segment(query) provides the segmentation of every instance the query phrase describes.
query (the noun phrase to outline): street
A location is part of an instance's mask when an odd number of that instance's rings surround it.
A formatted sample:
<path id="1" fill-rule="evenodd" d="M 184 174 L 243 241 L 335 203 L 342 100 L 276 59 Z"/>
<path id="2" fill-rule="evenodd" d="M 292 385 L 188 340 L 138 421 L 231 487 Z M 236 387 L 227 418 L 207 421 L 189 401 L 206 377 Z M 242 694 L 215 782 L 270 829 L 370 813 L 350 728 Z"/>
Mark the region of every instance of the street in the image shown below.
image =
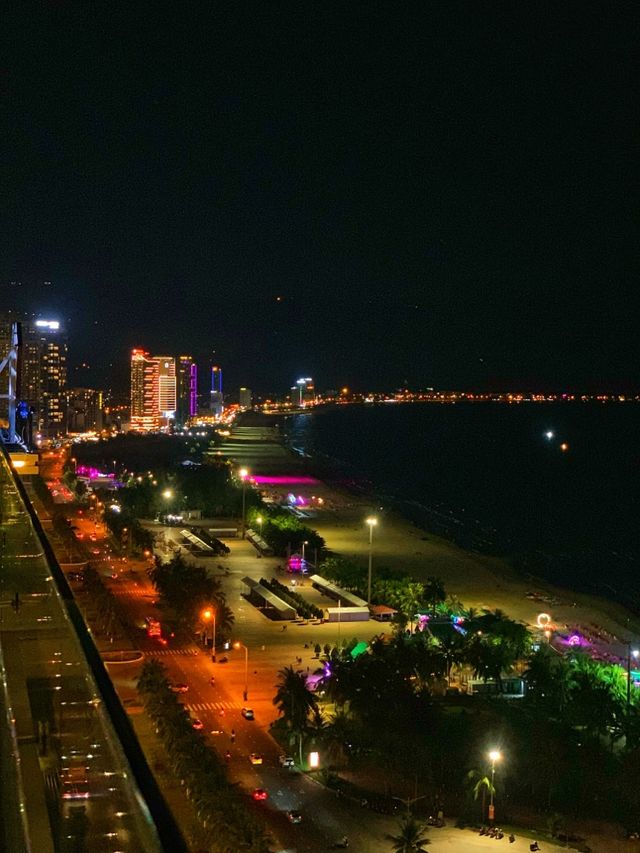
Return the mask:
<path id="1" fill-rule="evenodd" d="M 188 684 L 188 691 L 178 695 L 193 718 L 201 720 L 210 743 L 222 754 L 229 750 L 229 776 L 247 792 L 247 807 L 262 814 L 281 851 L 327 851 L 335 841 L 347 835 L 352 849 L 368 853 L 382 853 L 390 848 L 385 834 L 396 832 L 397 818 L 378 814 L 340 797 L 295 769 L 281 768 L 277 760 L 282 751 L 268 732 L 278 713 L 272 703 L 278 670 L 287 664 L 311 673 L 319 664 L 312 650 L 316 642 L 334 644 L 355 635 L 364 640 L 384 631 L 386 626 L 376 623 L 304 625 L 274 622 L 242 597 L 241 577 L 277 577 L 284 583 L 291 579 L 276 570 L 283 561 L 277 558 L 256 558 L 256 552 L 246 540 L 228 540 L 231 554 L 225 558 L 194 557 L 180 547 L 185 558 L 208 566 L 210 572 L 220 578 L 236 618 L 233 635 L 249 648 L 246 671 L 248 698 L 243 700 L 245 685 L 245 655 L 243 649 L 218 650 L 215 664 L 209 650 L 196 643 L 184 648 L 163 647 L 139 630 L 138 644 L 146 658 L 158 658 L 166 667 L 172 682 Z M 149 561 L 117 558 L 105 550 L 106 542 L 97 536 L 95 564 L 134 622 L 142 627 L 145 615 L 159 616 L 154 604 L 156 594 L 146 575 Z M 429 829 L 432 850 L 469 851 L 495 846 L 495 841 L 449 827 Z M 142 663 L 110 664 L 109 670 L 123 700 L 129 700 L 130 712 L 135 713 L 136 692 L 135 682 Z M 93 520 L 79 516 L 75 523 L 86 536 L 96 535 Z M 306 581 L 300 592 L 321 606 L 320 594 Z M 164 528 L 164 535 L 178 550 L 179 529 Z M 268 791 L 268 799 L 255 803 L 249 796 L 257 787 Z M 302 823 L 292 825 L 286 816 L 291 809 L 302 813 Z M 528 850 L 529 839 L 517 839 L 509 850 Z M 245 706 L 254 709 L 255 720 L 244 720 L 240 710 Z M 262 756 L 263 764 L 253 766 L 249 758 L 251 752 Z M 296 758 L 297 748 L 294 744 L 287 752 Z"/>

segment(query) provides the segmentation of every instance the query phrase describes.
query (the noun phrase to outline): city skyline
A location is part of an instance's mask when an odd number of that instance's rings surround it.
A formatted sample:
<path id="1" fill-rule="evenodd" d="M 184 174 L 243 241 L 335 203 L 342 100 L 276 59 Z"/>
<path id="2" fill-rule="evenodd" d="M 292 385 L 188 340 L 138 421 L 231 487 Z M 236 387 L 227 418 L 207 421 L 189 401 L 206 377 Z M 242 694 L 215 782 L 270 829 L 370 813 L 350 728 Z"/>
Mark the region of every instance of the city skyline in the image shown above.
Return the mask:
<path id="1" fill-rule="evenodd" d="M 342 9 L 335 19 L 318 8 L 288 17 L 271 8 L 252 15 L 240 7 L 197 14 L 163 9 L 152 17 L 131 6 L 119 16 L 97 10 L 91 21 L 73 2 L 31 14 L 15 6 L 8 16 L 9 51 L 2 103 L 9 114 L 0 278 L 6 307 L 58 313 L 73 338 L 71 365 L 74 384 L 126 387 L 126 352 L 143 338 L 152 352 L 188 350 L 199 363 L 224 362 L 229 385 L 270 390 L 308 373 L 327 385 L 472 387 L 477 388 L 638 388 L 640 357 L 633 312 L 637 265 L 634 224 L 636 75 L 633 70 L 633 29 L 621 11 L 601 20 L 521 7 L 505 17 L 466 7 L 460 16 L 447 9 Z"/>

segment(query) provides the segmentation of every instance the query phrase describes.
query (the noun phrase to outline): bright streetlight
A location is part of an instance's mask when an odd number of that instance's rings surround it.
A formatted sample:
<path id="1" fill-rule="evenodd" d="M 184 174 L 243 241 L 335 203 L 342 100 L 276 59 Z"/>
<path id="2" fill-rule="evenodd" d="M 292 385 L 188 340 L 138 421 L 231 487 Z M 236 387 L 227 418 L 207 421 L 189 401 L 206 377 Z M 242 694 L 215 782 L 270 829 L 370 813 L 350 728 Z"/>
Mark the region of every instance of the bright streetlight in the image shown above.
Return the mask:
<path id="1" fill-rule="evenodd" d="M 496 750 L 491 750 L 488 755 L 491 762 L 491 779 L 490 800 L 488 817 L 490 821 L 494 821 L 494 788 L 495 766 L 496 762 L 501 760 L 502 757 L 500 751 Z"/>
<path id="2" fill-rule="evenodd" d="M 307 540 L 306 540 L 302 542 L 302 560 L 303 568 L 304 570 L 305 560 L 305 549 L 308 544 L 309 544 Z"/>
<path id="3" fill-rule="evenodd" d="M 162 495 L 165 499 L 169 500 L 173 497 L 173 493 L 171 489 L 165 489 L 162 494 Z"/>
<path id="4" fill-rule="evenodd" d="M 234 643 L 234 648 L 238 649 L 243 648 L 245 652 L 245 686 L 243 696 L 244 701 L 247 701 L 248 697 L 248 649 L 246 645 L 238 641 Z"/>
<path id="5" fill-rule="evenodd" d="M 241 538 L 244 539 L 246 530 L 246 514 L 245 510 L 246 504 L 246 481 L 249 475 L 248 469 L 242 467 L 239 471 L 239 476 L 242 481 L 242 531 Z"/>
<path id="6" fill-rule="evenodd" d="M 207 624 L 212 621 L 212 652 L 211 657 L 213 663 L 216 659 L 216 615 L 214 607 L 208 607 L 201 613 L 203 621 Z M 205 641 L 206 639 L 206 631 L 205 633 Z"/>
<path id="7" fill-rule="evenodd" d="M 260 536 L 262 536 L 262 532 L 263 518 L 261 515 L 257 515 L 259 516 L 256 516 L 256 521 L 259 526 Z"/>
<path id="8" fill-rule="evenodd" d="M 369 544 L 368 567 L 368 593 L 367 602 L 369 606 L 371 602 L 372 572 L 372 557 L 373 535 L 373 530 L 378 522 L 378 518 L 371 516 L 366 519 L 366 523 L 369 527 Z"/>

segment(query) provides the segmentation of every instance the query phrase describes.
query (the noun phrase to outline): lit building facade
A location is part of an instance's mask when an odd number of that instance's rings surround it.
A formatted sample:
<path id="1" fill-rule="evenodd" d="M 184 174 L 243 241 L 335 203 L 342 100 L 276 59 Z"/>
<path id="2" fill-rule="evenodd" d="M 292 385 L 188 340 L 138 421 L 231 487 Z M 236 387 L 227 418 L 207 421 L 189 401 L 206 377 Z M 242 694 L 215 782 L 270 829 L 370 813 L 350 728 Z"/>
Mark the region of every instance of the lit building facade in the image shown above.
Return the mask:
<path id="1" fill-rule="evenodd" d="M 216 417 L 220 417 L 224 410 L 224 404 L 222 380 L 222 369 L 217 366 L 213 366 L 211 370 L 211 382 L 210 405 L 211 413 Z"/>
<path id="2" fill-rule="evenodd" d="M 34 425 L 43 436 L 50 437 L 66 432 L 66 424 L 67 340 L 57 320 L 30 319 L 20 324 L 19 345 L 19 373 L 18 396 L 34 413 Z"/>
<path id="3" fill-rule="evenodd" d="M 179 424 L 183 426 L 192 418 L 197 416 L 198 410 L 197 366 L 190 356 L 180 356 L 178 362 L 178 372 L 177 409 L 176 418 Z"/>
<path id="4" fill-rule="evenodd" d="M 69 433 L 80 433 L 98 431 L 102 428 L 102 411 L 103 403 L 101 391 L 85 388 L 72 388 L 67 391 L 67 428 Z"/>
<path id="5" fill-rule="evenodd" d="M 160 427 L 159 370 L 158 360 L 142 349 L 133 349 L 131 356 L 131 430 L 138 432 L 158 431 Z"/>
<path id="6" fill-rule="evenodd" d="M 297 402 L 301 408 L 315 403 L 316 399 L 314 383 L 312 377 L 298 379 L 293 389 L 297 392 L 298 398 Z"/>
<path id="7" fill-rule="evenodd" d="M 252 406 L 252 394 L 251 390 L 245 387 L 240 387 L 239 392 L 239 405 L 241 409 L 250 409 Z"/>
<path id="8" fill-rule="evenodd" d="M 160 415 L 164 425 L 175 419 L 177 404 L 177 390 L 176 361 L 174 357 L 168 356 L 155 356 L 154 358 L 158 366 L 158 402 Z"/>

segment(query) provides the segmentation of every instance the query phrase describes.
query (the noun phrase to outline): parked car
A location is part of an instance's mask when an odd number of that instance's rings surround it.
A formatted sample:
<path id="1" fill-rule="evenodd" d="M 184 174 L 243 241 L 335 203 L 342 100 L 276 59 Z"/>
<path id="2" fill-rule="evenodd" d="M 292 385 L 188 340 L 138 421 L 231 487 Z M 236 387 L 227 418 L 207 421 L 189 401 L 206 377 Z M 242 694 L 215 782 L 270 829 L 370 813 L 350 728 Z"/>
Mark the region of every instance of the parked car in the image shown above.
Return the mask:
<path id="1" fill-rule="evenodd" d="M 241 711 L 241 714 L 245 719 L 250 720 L 254 720 L 254 713 L 253 709 L 245 707 L 243 707 Z"/>

